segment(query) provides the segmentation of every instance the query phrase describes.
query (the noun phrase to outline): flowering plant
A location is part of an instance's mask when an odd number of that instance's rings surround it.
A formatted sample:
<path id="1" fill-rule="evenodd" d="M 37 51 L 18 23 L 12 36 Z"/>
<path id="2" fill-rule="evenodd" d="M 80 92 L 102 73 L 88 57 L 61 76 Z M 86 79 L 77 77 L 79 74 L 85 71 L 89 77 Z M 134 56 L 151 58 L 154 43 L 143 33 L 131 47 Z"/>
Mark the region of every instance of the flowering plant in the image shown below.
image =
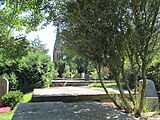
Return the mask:
<path id="1" fill-rule="evenodd" d="M 0 114 L 10 112 L 11 111 L 11 107 L 3 107 L 1 104 L 0 107 Z"/>

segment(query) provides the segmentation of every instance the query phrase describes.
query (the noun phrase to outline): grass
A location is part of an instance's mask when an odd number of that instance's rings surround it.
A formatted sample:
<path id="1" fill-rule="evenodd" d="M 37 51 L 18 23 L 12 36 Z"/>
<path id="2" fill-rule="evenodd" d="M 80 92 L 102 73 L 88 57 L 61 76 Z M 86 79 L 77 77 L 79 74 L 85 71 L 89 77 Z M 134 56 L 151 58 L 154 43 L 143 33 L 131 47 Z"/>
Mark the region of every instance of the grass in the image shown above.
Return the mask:
<path id="1" fill-rule="evenodd" d="M 11 120 L 13 116 L 15 111 L 16 111 L 17 107 L 15 107 L 12 111 L 4 114 L 0 114 L 0 120 Z M 26 94 L 25 94 L 22 101 L 20 102 L 22 103 L 26 103 L 30 101 L 32 97 L 32 93 L 28 93 Z"/>
<path id="2" fill-rule="evenodd" d="M 117 88 L 117 84 L 114 82 L 110 83 L 106 83 L 105 84 L 104 83 L 105 87 L 110 88 Z M 102 83 L 92 83 L 87 86 L 91 87 L 102 87 L 101 84 Z"/>
<path id="3" fill-rule="evenodd" d="M 26 103 L 30 101 L 32 97 L 32 93 L 29 93 L 25 94 L 23 98 L 22 103 Z"/>

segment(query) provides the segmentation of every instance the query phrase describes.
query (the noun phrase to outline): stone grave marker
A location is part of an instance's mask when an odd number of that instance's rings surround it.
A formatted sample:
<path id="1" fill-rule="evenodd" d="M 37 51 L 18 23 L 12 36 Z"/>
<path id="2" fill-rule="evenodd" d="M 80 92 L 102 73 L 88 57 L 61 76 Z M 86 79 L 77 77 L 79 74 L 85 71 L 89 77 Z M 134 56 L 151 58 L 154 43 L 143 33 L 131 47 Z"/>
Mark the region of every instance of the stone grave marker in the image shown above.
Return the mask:
<path id="1" fill-rule="evenodd" d="M 2 96 L 6 94 L 7 92 L 8 94 L 9 87 L 9 83 L 7 79 L 3 77 L 0 77 L 0 104 L 2 104 Z"/>
<path id="2" fill-rule="evenodd" d="M 146 88 L 145 92 L 146 104 L 147 109 L 151 110 L 156 109 L 154 108 L 158 106 L 158 97 L 156 89 L 153 81 L 152 80 L 148 80 L 147 78 Z M 140 82 L 140 88 L 142 88 L 142 86 L 143 80 L 138 81 Z"/>
<path id="3" fill-rule="evenodd" d="M 89 81 L 90 79 L 90 78 L 89 74 L 85 74 L 85 81 Z"/>

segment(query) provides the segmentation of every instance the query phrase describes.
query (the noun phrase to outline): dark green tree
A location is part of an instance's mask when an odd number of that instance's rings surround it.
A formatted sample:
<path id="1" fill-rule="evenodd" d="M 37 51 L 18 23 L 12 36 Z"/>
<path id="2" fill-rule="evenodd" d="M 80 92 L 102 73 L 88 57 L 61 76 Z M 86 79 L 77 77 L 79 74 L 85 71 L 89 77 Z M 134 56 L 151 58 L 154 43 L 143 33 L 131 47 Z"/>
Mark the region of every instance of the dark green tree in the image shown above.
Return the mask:
<path id="1" fill-rule="evenodd" d="M 134 0 L 128 1 L 123 0 L 119 1 L 90 1 L 63 1 L 57 2 L 58 6 L 58 21 L 61 27 L 62 38 L 65 46 L 73 52 L 89 59 L 98 63 L 99 67 L 99 79 L 100 77 L 100 69 L 102 65 L 107 65 L 113 73 L 119 89 L 123 103 L 122 107 L 128 112 L 135 111 L 136 114 L 140 115 L 142 111 L 144 102 L 144 93 L 146 86 L 146 78 L 145 73 L 147 67 L 152 60 L 154 53 L 157 49 L 159 28 L 159 21 L 158 17 L 159 11 L 159 0 L 149 1 L 151 0 L 143 1 L 138 1 Z M 128 85 L 128 82 L 125 77 L 125 61 L 129 58 L 131 64 L 133 72 L 137 79 L 137 71 L 141 71 L 141 75 L 143 80 L 143 88 L 141 91 L 141 97 L 139 107 L 135 108 L 136 104 L 131 93 L 131 90 Z M 134 108 L 129 103 L 124 95 L 120 79 L 121 79 L 121 75 L 124 80 L 128 90 L 132 104 L 133 104 Z"/>

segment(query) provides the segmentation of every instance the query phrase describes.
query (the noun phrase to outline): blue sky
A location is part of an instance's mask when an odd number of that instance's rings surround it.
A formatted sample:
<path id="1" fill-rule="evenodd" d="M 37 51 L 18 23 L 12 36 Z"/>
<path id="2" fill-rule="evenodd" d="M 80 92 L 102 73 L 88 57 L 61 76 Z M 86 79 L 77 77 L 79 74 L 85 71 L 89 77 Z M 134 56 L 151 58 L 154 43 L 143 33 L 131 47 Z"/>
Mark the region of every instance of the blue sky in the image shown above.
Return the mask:
<path id="1" fill-rule="evenodd" d="M 56 27 L 50 25 L 49 24 L 46 28 L 35 32 L 34 31 L 29 33 L 29 34 L 26 35 L 28 40 L 34 40 L 34 38 L 36 38 L 38 36 L 42 42 L 44 44 L 45 44 L 47 49 L 49 49 L 49 51 L 48 55 L 51 56 L 51 60 L 53 60 L 53 52 L 54 44 L 56 36 Z"/>

